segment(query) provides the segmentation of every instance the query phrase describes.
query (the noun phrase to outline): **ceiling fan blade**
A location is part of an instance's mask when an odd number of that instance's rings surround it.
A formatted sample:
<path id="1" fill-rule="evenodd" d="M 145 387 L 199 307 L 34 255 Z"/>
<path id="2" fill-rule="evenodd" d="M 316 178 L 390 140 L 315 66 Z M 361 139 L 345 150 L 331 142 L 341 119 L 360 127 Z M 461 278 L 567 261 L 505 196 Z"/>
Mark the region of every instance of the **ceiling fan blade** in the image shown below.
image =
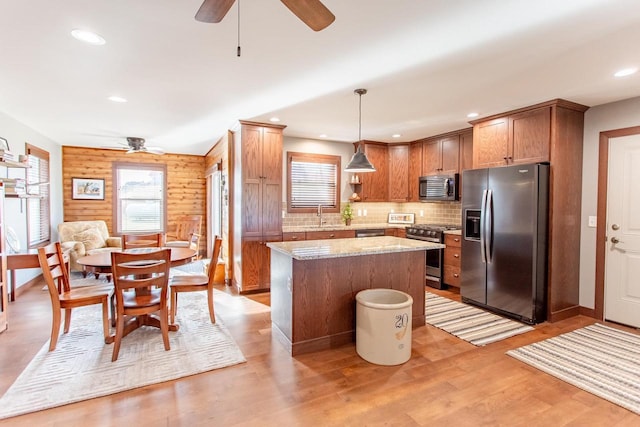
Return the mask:
<path id="1" fill-rule="evenodd" d="M 322 4 L 320 0 L 280 0 L 283 4 L 301 20 L 312 29 L 316 31 L 322 30 L 331 24 L 335 20 L 335 16 Z"/>
<path id="2" fill-rule="evenodd" d="M 219 23 L 227 13 L 235 1 L 236 0 L 204 0 L 204 1 L 195 15 L 195 20 L 206 23 Z"/>

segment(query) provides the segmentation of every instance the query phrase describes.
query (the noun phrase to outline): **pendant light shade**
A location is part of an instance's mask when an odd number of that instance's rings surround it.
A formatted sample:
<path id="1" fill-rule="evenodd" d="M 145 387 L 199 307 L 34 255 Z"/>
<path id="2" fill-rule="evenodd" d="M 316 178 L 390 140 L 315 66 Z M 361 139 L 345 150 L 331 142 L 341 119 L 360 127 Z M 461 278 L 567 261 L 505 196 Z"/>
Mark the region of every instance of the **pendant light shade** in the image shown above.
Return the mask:
<path id="1" fill-rule="evenodd" d="M 367 158 L 364 152 L 361 134 L 361 124 L 362 120 L 361 101 L 362 95 L 367 93 L 367 89 L 357 89 L 353 92 L 359 96 L 359 143 L 358 147 L 345 169 L 346 172 L 355 172 L 357 173 L 374 172 L 377 171 Z"/>

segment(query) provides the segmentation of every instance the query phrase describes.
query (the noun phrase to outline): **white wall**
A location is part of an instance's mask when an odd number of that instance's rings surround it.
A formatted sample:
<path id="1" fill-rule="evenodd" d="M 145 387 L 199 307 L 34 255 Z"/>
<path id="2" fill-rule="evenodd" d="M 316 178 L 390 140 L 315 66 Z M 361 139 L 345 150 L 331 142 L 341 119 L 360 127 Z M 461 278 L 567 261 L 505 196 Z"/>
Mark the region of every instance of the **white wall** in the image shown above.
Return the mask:
<path id="1" fill-rule="evenodd" d="M 599 161 L 598 157 L 599 141 L 600 132 L 636 126 L 640 126 L 640 97 L 594 107 L 588 110 L 585 115 L 583 159 L 582 196 L 582 213 L 580 267 L 580 305 L 589 308 L 594 308 L 595 302 L 595 270 L 596 228 L 587 227 L 589 216 L 595 216 L 597 212 L 597 177 Z"/>
<path id="2" fill-rule="evenodd" d="M 352 195 L 353 191 L 349 184 L 350 174 L 343 171 L 353 155 L 354 151 L 354 147 L 351 143 L 347 143 L 334 141 L 308 139 L 289 137 L 284 137 L 283 142 L 284 161 L 286 162 L 288 151 L 305 153 L 320 154 L 341 156 L 341 185 L 340 200 L 344 202 Z M 286 186 L 287 180 L 287 169 L 286 164 L 283 164 L 283 201 L 287 201 L 287 190 Z"/>
<path id="3" fill-rule="evenodd" d="M 61 145 L 5 114 L 0 111 L 0 137 L 7 139 L 11 152 L 15 154 L 25 154 L 25 142 L 49 152 L 50 156 L 50 184 L 52 241 L 57 241 L 57 224 L 63 221 L 63 210 Z M 6 198 L 4 206 L 5 225 L 13 228 L 16 232 L 20 241 L 20 245 L 23 250 L 27 248 L 27 232 L 26 199 Z M 42 273 L 39 269 L 17 270 L 16 282 L 19 286 Z M 0 166 L 0 177 L 26 177 L 23 169 L 7 169 Z"/>

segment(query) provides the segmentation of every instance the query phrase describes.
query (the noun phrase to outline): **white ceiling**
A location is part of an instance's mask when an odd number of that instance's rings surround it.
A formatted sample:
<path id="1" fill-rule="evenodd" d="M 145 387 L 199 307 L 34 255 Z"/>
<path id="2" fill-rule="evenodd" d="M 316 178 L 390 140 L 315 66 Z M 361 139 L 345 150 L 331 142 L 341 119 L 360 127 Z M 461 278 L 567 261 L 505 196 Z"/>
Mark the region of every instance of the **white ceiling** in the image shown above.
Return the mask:
<path id="1" fill-rule="evenodd" d="M 352 90 L 362 87 L 370 92 L 362 98 L 362 138 L 387 142 L 408 141 L 469 126 L 466 114 L 475 110 L 481 117 L 557 98 L 592 106 L 640 95 L 640 73 L 624 78 L 612 77 L 618 68 L 640 67 L 640 1 L 631 0 L 322 0 L 337 20 L 322 32 L 313 32 L 277 0 L 241 0 L 240 31 L 242 57 L 236 57 L 238 13 L 235 5 L 220 24 L 203 24 L 193 18 L 203 0 L 8 0 L 0 2 L 0 110 L 63 145 L 98 147 L 116 144 L 127 136 L 145 137 L 148 144 L 175 153 L 204 154 L 237 119 L 265 121 L 276 115 L 286 127 L 284 135 L 318 139 L 321 133 L 336 141 L 352 142 L 358 139 L 358 98 Z M 74 27 L 95 31 L 108 41 L 104 46 L 93 46 L 77 41 L 69 35 Z M 120 105 L 106 100 L 111 94 L 126 97 L 130 102 Z M 393 132 L 403 136 L 392 140 Z"/>

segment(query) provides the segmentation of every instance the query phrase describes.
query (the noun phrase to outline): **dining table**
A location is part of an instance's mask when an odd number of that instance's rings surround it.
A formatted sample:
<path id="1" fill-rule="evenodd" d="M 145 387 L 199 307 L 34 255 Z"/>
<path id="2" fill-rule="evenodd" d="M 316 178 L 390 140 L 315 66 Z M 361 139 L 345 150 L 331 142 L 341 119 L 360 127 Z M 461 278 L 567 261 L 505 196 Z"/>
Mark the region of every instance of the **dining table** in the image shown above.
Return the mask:
<path id="1" fill-rule="evenodd" d="M 132 253 L 146 253 L 163 249 L 171 249 L 171 254 L 170 262 L 172 268 L 192 262 L 197 253 L 194 249 L 182 247 L 175 247 L 165 248 L 153 247 L 151 248 L 134 248 L 123 250 L 121 252 Z M 111 252 L 101 252 L 96 254 L 81 257 L 77 260 L 78 264 L 82 265 L 85 271 L 97 274 L 111 274 Z M 149 315 L 138 316 L 135 322 L 129 322 L 125 328 L 124 336 L 143 325 L 151 326 L 160 328 L 160 322 L 157 317 Z M 169 331 L 177 331 L 179 328 L 179 324 L 169 324 Z M 115 316 L 112 316 L 112 324 L 115 324 Z M 113 305 L 112 306 L 112 313 L 115 312 Z"/>

